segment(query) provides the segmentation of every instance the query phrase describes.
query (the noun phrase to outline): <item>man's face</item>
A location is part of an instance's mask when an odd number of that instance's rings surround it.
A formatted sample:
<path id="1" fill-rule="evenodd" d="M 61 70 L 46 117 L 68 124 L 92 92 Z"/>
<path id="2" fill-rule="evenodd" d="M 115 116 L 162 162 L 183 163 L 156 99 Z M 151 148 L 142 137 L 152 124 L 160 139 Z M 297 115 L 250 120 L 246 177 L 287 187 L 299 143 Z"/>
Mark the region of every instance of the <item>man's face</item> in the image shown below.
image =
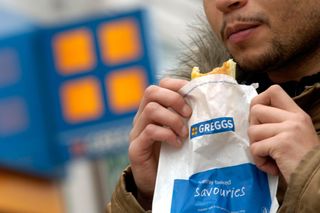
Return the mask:
<path id="1" fill-rule="evenodd" d="M 312 52 L 319 47 L 320 25 L 320 5 L 317 0 L 220 0 L 204 0 L 205 11 L 211 27 L 224 43 L 230 53 L 237 62 L 244 70 L 253 71 L 261 71 L 276 70 L 295 60 L 302 58 L 302 55 L 306 55 Z"/>

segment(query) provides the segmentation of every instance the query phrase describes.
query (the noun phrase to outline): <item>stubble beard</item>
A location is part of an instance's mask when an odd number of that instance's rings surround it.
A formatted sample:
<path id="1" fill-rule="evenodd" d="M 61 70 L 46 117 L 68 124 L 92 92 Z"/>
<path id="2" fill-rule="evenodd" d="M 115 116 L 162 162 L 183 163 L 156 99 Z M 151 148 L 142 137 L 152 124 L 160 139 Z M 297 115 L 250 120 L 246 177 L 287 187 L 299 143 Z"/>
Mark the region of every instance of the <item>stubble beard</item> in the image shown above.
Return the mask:
<path id="1" fill-rule="evenodd" d="M 286 68 L 294 66 L 296 64 L 300 64 L 304 62 L 307 58 L 312 56 L 315 54 L 320 54 L 320 28 L 318 27 L 320 23 L 320 14 L 312 14 L 312 19 L 306 20 L 290 34 L 290 36 L 284 38 L 276 37 L 271 40 L 267 46 L 268 46 L 264 52 L 258 56 L 250 58 L 237 60 L 237 58 L 235 58 L 239 66 L 243 71 L 250 72 L 280 72 L 287 71 Z M 316 24 L 309 20 L 318 20 Z M 274 35 L 280 35 L 275 32 Z"/>

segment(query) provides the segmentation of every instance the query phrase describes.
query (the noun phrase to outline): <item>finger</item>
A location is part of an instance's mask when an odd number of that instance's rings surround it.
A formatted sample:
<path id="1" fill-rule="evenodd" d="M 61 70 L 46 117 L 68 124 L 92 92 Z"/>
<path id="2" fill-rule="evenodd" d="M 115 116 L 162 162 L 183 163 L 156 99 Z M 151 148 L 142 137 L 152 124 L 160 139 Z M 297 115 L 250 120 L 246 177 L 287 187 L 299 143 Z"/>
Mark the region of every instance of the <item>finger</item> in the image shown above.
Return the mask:
<path id="1" fill-rule="evenodd" d="M 249 126 L 248 131 L 248 136 L 251 144 L 252 143 L 253 143 L 264 140 L 268 138 L 271 138 L 283 131 L 283 124 L 279 123 L 268 123 L 264 124 L 254 125 Z"/>
<path id="2" fill-rule="evenodd" d="M 138 116 L 139 117 L 143 110 L 146 105 L 150 102 L 156 102 L 162 105 L 162 106 L 169 107 L 173 109 L 178 113 L 185 117 L 189 117 L 190 116 L 192 111 L 190 107 L 185 101 L 182 96 L 178 93 L 169 89 L 156 86 L 152 85 L 147 88 L 142 99 L 137 113 L 134 119 L 134 124 Z"/>
<path id="3" fill-rule="evenodd" d="M 189 82 L 189 81 L 181 79 L 167 78 L 163 78 L 159 83 L 160 86 L 164 88 L 178 92 L 181 88 Z"/>
<path id="4" fill-rule="evenodd" d="M 250 125 L 253 125 L 267 123 L 279 123 L 287 120 L 291 118 L 292 113 L 289 112 L 278 108 L 273 107 L 260 104 L 253 105 L 250 109 L 249 121 Z"/>
<path id="5" fill-rule="evenodd" d="M 150 102 L 144 109 L 144 110 L 139 117 L 135 123 L 132 133 L 130 136 L 131 139 L 134 139 L 139 134 L 140 134 L 147 125 L 151 123 L 161 126 L 165 126 L 171 129 L 178 135 L 183 138 L 187 137 L 188 135 L 188 129 L 183 121 L 182 117 L 167 108 L 165 108 L 159 104 L 155 102 Z"/>
<path id="6" fill-rule="evenodd" d="M 251 103 L 251 107 L 252 107 L 257 104 L 260 104 L 274 107 L 288 111 L 292 112 L 296 112 L 301 111 L 300 107 L 296 104 L 290 96 L 278 85 L 273 85 L 263 92 L 254 98 L 253 99 Z"/>
<path id="7" fill-rule="evenodd" d="M 172 145 L 172 146 L 179 147 L 182 145 L 182 141 L 175 134 L 172 130 L 161 126 L 158 126 L 154 124 L 149 124 L 137 138 L 132 141 L 129 147 L 129 156 L 130 160 L 136 162 L 136 163 L 143 162 L 146 160 L 153 158 L 153 153 L 152 151 L 155 143 L 159 141 L 165 142 Z"/>
<path id="8" fill-rule="evenodd" d="M 276 176 L 280 174 L 280 170 L 275 161 L 270 157 L 263 157 L 265 158 L 255 159 L 254 158 L 257 167 L 261 170 L 271 175 Z"/>
<path id="9" fill-rule="evenodd" d="M 255 163 L 258 168 L 267 173 L 273 175 L 278 175 L 280 172 L 275 160 L 273 159 L 271 155 L 274 144 L 273 140 L 267 139 L 265 140 L 254 143 L 250 145 L 250 149 Z"/>
<path id="10" fill-rule="evenodd" d="M 273 149 L 274 151 L 277 146 L 275 138 L 277 137 L 272 137 L 263 140 L 257 141 L 256 142 L 251 144 L 250 146 L 251 150 L 251 152 L 254 156 L 265 157 L 269 156 L 272 157 Z"/>

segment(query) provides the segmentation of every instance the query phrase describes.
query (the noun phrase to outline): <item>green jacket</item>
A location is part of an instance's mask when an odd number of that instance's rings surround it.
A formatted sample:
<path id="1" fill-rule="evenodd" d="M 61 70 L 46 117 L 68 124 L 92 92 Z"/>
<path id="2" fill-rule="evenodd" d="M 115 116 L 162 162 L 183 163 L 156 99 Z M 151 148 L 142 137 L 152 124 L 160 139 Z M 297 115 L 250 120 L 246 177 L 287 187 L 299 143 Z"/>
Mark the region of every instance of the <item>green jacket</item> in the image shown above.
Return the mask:
<path id="1" fill-rule="evenodd" d="M 300 163 L 290 178 L 290 181 L 287 186 L 284 181 L 280 178 L 277 196 L 280 206 L 279 213 L 315 213 L 320 211 L 320 146 L 308 153 Z M 201 31 L 193 41 L 190 48 L 188 47 L 185 55 L 181 60 L 181 66 L 176 70 L 171 70 L 169 75 L 175 77 L 188 79 L 190 75 L 191 67 L 195 66 L 199 66 L 201 70 L 211 70 L 212 67 L 215 67 L 228 58 L 228 56 L 222 46 L 218 42 L 212 33 L 205 28 L 197 31 Z M 128 167 L 122 174 L 114 192 L 110 204 L 109 202 L 105 210 L 110 213 L 122 213 L 127 212 L 134 213 L 151 212 L 151 210 L 145 211 L 139 204 L 135 198 L 136 188 L 130 167 Z M 320 139 L 320 80 L 308 87 L 299 95 L 293 98 L 296 102 L 305 112 L 309 114 Z"/>

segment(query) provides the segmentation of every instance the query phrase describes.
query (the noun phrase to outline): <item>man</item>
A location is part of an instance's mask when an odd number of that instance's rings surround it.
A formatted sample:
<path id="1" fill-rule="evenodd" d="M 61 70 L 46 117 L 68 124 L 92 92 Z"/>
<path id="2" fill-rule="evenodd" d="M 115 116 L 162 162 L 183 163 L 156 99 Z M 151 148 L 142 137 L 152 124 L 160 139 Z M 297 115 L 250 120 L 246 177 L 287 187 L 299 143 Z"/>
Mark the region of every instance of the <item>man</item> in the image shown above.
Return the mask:
<path id="1" fill-rule="evenodd" d="M 250 148 L 257 167 L 266 172 L 273 175 L 280 175 L 281 179 L 278 192 L 278 198 L 281 205 L 279 212 L 318 212 L 320 208 L 320 76 L 320 27 L 320 7 L 317 0 L 298 1 L 294 0 L 204 0 L 205 12 L 211 28 L 227 49 L 230 54 L 238 64 L 241 75 L 238 80 L 245 83 L 260 82 L 260 94 L 251 101 L 248 135 L 251 143 Z M 161 81 L 159 86 L 151 86 L 146 89 L 144 96 L 134 121 L 130 136 L 129 157 L 132 165 L 122 176 L 108 208 L 110 212 L 144 212 L 151 209 L 152 199 L 156 177 L 160 143 L 168 143 L 179 148 L 182 142 L 188 135 L 188 130 L 183 121 L 191 115 L 192 111 L 178 92 L 181 87 L 186 84 L 186 80 L 167 78 Z M 212 52 L 221 50 L 211 48 Z"/>

